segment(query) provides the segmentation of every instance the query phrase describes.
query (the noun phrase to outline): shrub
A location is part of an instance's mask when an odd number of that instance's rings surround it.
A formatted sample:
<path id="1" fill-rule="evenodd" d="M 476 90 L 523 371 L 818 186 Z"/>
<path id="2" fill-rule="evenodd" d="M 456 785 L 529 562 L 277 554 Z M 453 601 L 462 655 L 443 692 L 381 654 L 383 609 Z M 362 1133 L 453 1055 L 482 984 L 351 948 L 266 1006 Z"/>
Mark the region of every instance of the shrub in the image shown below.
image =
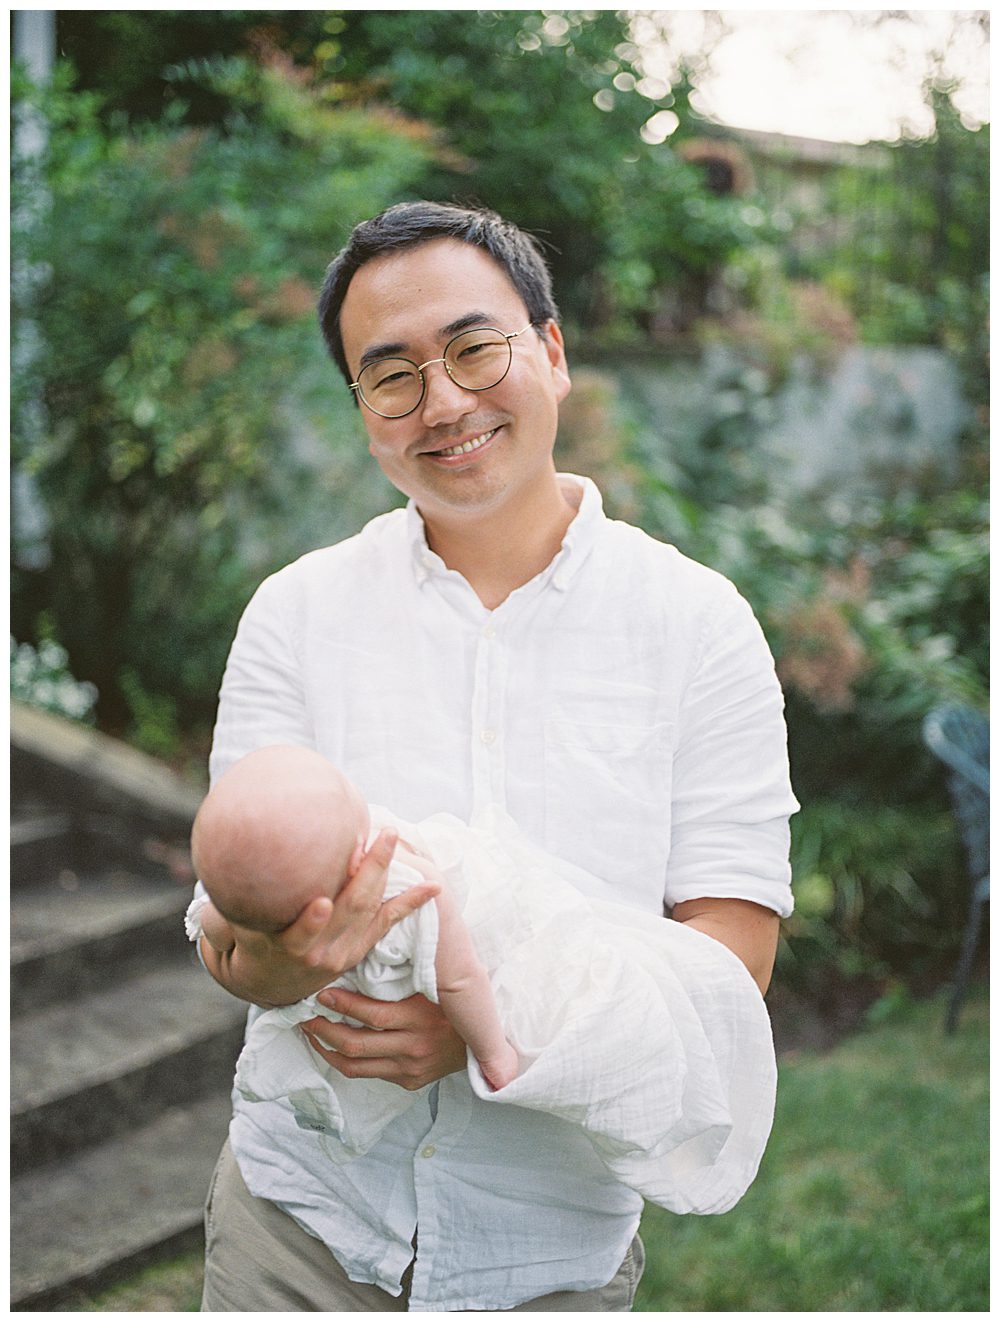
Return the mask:
<path id="1" fill-rule="evenodd" d="M 431 137 L 406 123 L 331 106 L 300 72 L 276 59 L 260 67 L 234 57 L 184 70 L 224 96 L 232 110 L 221 129 L 186 128 L 179 102 L 158 125 L 102 124 L 96 98 L 73 91 L 71 71 L 61 67 L 46 92 L 15 78 L 18 114 L 42 116 L 47 143 L 40 158 L 15 150 L 14 178 L 18 201 L 12 242 L 16 273 L 13 459 L 19 478 L 29 477 L 47 518 L 47 559 L 29 553 L 15 508 L 13 614 L 20 637 L 37 637 L 39 612 L 48 609 L 74 669 L 98 685 L 100 722 L 111 729 L 171 726 L 210 721 L 225 654 L 240 609 L 262 574 L 311 546 L 355 530 L 372 498 L 355 485 L 354 454 L 361 452 L 354 409 L 323 350 L 312 308 L 325 265 L 355 221 L 395 199 L 434 152 Z M 162 702 L 154 726 L 144 692 Z"/>

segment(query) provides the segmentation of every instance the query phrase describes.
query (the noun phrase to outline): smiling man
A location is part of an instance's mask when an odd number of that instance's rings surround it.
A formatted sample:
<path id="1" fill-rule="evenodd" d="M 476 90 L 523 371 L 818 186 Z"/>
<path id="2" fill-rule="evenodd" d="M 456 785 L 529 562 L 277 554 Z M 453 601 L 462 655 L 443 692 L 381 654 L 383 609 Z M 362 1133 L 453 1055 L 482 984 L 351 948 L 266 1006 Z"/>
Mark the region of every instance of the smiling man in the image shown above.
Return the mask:
<path id="1" fill-rule="evenodd" d="M 555 472 L 557 412 L 571 385 L 547 270 L 535 241 L 493 213 L 413 202 L 359 225 L 328 271 L 319 309 L 324 338 L 360 408 L 374 459 L 410 504 L 372 521 L 356 538 L 311 554 L 264 582 L 246 610 L 226 667 L 212 757 L 213 780 L 245 752 L 272 743 L 315 747 L 347 772 L 367 797 L 412 820 L 445 810 L 466 820 L 494 804 L 565 865 L 583 892 L 697 928 L 730 947 L 764 990 L 774 959 L 779 915 L 790 913 L 787 819 L 796 806 L 788 781 L 781 696 L 764 639 L 748 607 L 725 580 L 630 526 L 606 518 L 593 482 Z M 640 1197 L 610 1176 L 582 1131 L 545 1113 L 480 1103 L 464 1074 L 465 1051 L 436 1006 L 419 996 L 391 1005 L 340 991 L 321 997 L 355 1023 L 309 1022 L 317 1050 L 346 1077 L 377 1077 L 423 1093 L 367 1155 L 335 1167 L 282 1103 L 238 1104 L 207 1205 L 206 1311 L 628 1311 L 641 1273 Z M 290 1002 L 327 984 L 356 962 L 392 924 L 431 895 L 427 887 L 381 902 L 392 837 L 381 836 L 337 901 L 315 900 L 281 936 L 248 938 L 226 957 L 203 951 L 212 975 L 255 1007 Z"/>

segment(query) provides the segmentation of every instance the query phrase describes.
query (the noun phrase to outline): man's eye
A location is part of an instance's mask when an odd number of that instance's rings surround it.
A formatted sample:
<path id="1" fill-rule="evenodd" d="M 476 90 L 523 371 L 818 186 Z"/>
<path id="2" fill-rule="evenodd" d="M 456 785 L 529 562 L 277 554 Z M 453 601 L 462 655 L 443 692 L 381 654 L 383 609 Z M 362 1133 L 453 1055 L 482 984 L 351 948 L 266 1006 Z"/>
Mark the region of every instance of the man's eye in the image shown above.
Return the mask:
<path id="1" fill-rule="evenodd" d="M 463 343 L 458 351 L 457 358 L 459 362 L 474 357 L 482 356 L 491 351 L 501 347 L 495 339 L 491 338 L 484 339 Z"/>
<path id="2" fill-rule="evenodd" d="M 374 373 L 373 388 L 378 389 L 397 386 L 407 383 L 415 378 L 415 374 L 412 370 L 398 368 L 396 369 L 388 369 L 384 372 Z"/>

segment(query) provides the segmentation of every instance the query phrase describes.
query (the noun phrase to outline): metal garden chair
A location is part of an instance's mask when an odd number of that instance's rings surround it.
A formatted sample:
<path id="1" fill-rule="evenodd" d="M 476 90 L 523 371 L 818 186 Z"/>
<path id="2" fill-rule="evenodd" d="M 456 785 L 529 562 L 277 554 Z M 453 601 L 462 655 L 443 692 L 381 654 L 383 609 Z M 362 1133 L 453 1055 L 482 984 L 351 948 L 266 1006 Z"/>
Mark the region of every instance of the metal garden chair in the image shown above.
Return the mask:
<path id="1" fill-rule="evenodd" d="M 953 704 L 934 708 L 925 718 L 923 730 L 925 743 L 944 764 L 954 811 L 964 843 L 972 885 L 971 900 L 945 1023 L 946 1033 L 954 1032 L 970 976 L 982 923 L 983 909 L 989 898 L 989 721 L 984 713 L 969 707 Z"/>

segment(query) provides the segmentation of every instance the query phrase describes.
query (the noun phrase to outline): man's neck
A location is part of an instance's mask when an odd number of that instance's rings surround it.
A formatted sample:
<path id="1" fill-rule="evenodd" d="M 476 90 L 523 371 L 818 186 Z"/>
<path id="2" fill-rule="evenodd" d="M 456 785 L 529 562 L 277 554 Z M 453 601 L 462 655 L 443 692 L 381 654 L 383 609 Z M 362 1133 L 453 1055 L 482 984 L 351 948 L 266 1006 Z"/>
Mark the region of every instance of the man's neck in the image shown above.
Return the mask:
<path id="1" fill-rule="evenodd" d="M 452 519 L 423 515 L 428 544 L 449 568 L 461 573 L 488 609 L 495 609 L 514 591 L 543 571 L 558 553 L 566 531 L 578 511 L 554 479 L 551 487 L 513 513 L 508 508 Z"/>

